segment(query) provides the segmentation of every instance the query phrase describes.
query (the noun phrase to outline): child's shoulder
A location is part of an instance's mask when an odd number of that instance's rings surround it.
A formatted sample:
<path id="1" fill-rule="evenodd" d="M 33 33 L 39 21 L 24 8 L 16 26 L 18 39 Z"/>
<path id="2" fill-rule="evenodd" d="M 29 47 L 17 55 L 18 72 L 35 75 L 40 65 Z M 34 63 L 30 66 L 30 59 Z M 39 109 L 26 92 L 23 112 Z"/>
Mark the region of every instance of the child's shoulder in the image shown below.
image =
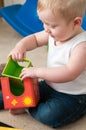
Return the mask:
<path id="1" fill-rule="evenodd" d="M 86 31 L 82 32 L 78 34 L 74 37 L 70 40 L 72 41 L 74 45 L 76 45 L 83 42 L 86 42 Z"/>

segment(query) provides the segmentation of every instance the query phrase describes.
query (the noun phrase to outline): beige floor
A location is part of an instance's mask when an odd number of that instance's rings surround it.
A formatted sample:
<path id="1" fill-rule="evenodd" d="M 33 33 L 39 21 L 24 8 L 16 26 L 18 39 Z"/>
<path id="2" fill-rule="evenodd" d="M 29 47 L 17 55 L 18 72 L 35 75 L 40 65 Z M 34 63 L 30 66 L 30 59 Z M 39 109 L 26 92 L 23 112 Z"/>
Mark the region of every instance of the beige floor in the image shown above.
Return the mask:
<path id="1" fill-rule="evenodd" d="M 0 111 L 0 122 L 3 122 L 18 128 L 22 128 L 24 130 L 53 130 L 53 129 L 46 126 L 40 123 L 35 120 L 29 115 L 25 114 L 14 116 L 9 113 L 8 110 L 2 110 L 4 111 Z M 21 36 L 12 28 L 4 21 L 0 18 L 0 64 L 4 62 L 5 64 L 7 61 L 7 56 L 8 54 L 11 50 L 22 37 L 23 36 Z M 46 61 L 47 49 L 45 45 L 44 47 L 37 49 L 28 53 L 27 52 L 27 57 L 31 60 L 34 66 L 40 66 L 45 65 Z M 56 129 L 59 130 L 86 130 L 86 116 L 82 117 L 81 119 L 74 123 L 62 128 Z"/>

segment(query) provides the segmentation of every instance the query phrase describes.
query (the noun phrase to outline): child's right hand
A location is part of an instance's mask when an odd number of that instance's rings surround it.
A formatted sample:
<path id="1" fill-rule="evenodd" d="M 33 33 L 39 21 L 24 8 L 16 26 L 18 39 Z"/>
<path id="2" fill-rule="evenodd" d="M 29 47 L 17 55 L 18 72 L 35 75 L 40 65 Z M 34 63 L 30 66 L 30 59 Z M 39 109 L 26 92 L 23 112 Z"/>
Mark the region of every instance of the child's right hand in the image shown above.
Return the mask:
<path id="1" fill-rule="evenodd" d="M 25 50 L 21 48 L 16 47 L 12 50 L 11 51 L 8 55 L 8 57 L 11 56 L 13 60 L 18 61 L 22 61 L 24 57 L 25 59 L 26 55 L 26 51 Z"/>

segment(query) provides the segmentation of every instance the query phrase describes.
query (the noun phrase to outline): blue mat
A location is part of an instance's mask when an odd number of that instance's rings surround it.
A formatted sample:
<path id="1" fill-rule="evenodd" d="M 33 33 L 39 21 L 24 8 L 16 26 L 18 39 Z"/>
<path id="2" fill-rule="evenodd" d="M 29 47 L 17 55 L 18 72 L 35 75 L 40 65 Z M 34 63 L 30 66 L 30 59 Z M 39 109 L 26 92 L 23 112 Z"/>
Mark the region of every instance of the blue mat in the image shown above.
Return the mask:
<path id="1" fill-rule="evenodd" d="M 0 9 L 0 14 L 13 28 L 22 35 L 25 36 L 26 36 L 33 33 L 38 32 L 42 30 L 43 30 L 43 25 L 41 21 L 40 21 L 38 17 L 36 8 L 37 6 L 37 0 L 27 0 L 24 4 L 24 5 L 19 4 L 7 6 L 8 7 L 4 7 Z"/>
<path id="2" fill-rule="evenodd" d="M 86 14 L 85 12 L 85 17 L 84 15 L 82 26 L 85 31 L 86 29 Z"/>

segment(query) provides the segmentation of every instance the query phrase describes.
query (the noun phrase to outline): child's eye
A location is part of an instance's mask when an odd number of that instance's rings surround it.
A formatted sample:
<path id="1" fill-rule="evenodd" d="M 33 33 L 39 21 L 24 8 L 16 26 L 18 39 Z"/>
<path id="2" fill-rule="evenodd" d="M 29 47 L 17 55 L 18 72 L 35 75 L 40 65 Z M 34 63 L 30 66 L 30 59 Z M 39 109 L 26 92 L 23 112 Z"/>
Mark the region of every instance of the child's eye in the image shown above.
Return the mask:
<path id="1" fill-rule="evenodd" d="M 55 28 L 57 26 L 52 26 L 52 28 Z"/>
<path id="2" fill-rule="evenodd" d="M 55 28 L 58 27 L 56 26 L 58 25 L 54 25 L 50 27 Z"/>

